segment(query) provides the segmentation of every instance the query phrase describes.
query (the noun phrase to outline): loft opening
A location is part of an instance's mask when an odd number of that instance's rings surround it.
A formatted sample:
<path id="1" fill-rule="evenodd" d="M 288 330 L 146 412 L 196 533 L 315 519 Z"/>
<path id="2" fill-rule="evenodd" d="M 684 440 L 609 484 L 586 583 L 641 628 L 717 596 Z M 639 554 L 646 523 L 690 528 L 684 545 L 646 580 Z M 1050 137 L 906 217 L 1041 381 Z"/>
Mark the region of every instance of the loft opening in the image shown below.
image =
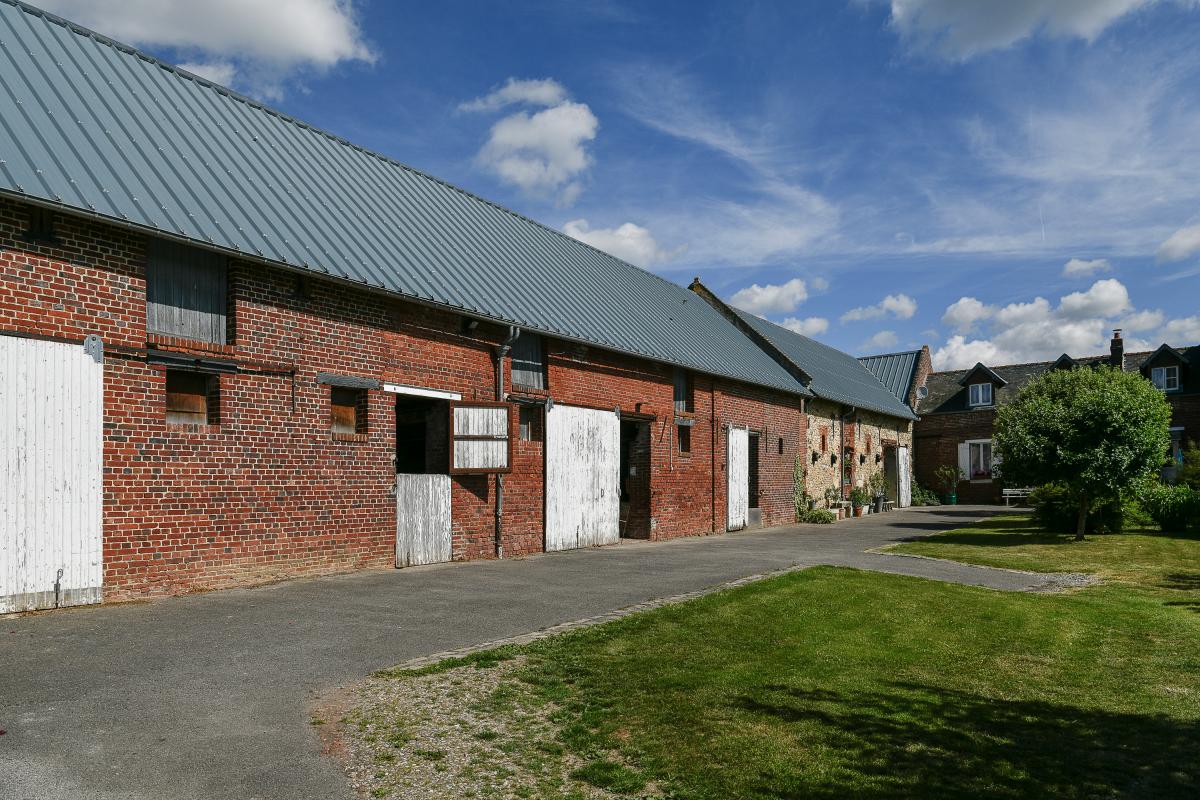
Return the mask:
<path id="1" fill-rule="evenodd" d="M 397 394 L 395 404 L 396 434 L 396 472 L 407 474 L 449 474 L 449 404 L 447 400 Z"/>

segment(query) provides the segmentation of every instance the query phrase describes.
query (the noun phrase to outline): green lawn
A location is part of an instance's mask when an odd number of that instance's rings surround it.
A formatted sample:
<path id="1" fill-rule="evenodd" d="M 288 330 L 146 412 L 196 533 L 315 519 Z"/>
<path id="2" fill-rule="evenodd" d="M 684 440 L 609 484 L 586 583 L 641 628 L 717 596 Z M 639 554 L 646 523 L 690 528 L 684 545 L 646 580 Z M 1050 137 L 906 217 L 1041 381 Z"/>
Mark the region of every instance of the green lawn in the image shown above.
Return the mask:
<path id="1" fill-rule="evenodd" d="M 495 712 L 502 715 L 515 693 L 525 703 L 551 706 L 559 745 L 587 760 L 574 776 L 580 787 L 604 786 L 618 794 L 689 798 L 973 797 L 1155 798 L 1200 797 L 1200 541 L 1157 537 L 1107 537 L 1080 545 L 1033 535 L 1023 523 L 1004 520 L 984 528 L 950 533 L 904 549 L 1028 569 L 1091 571 L 1123 579 L 1063 595 L 1013 594 L 830 567 L 807 570 L 485 657 L 453 670 L 466 676 L 513 652 L 527 656 Z"/>

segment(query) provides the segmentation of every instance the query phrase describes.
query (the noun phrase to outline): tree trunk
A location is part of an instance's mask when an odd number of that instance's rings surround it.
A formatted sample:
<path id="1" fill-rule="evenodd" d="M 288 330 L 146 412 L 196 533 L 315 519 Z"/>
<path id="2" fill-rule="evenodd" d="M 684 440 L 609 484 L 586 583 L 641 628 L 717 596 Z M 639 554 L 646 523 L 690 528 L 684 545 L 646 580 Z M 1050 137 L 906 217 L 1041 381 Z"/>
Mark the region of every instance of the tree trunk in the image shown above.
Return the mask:
<path id="1" fill-rule="evenodd" d="M 1090 504 L 1087 497 L 1085 496 L 1080 498 L 1080 502 L 1077 521 L 1075 541 L 1083 541 L 1085 538 L 1086 526 Z"/>

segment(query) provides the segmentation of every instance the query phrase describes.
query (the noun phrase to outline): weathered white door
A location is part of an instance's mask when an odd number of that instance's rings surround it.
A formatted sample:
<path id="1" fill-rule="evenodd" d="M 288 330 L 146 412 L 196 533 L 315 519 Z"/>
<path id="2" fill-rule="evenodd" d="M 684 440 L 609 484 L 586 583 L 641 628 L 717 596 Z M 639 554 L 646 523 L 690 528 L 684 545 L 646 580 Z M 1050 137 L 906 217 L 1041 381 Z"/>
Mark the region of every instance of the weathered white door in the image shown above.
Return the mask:
<path id="1" fill-rule="evenodd" d="M 747 428 L 729 427 L 728 435 L 727 479 L 728 483 L 727 498 L 727 530 L 734 531 L 746 527 L 749 501 L 749 433 Z"/>
<path id="2" fill-rule="evenodd" d="M 396 474 L 397 529 L 396 552 L 396 566 L 400 567 L 447 562 L 452 559 L 451 479 L 449 475 L 431 474 Z"/>
<path id="3" fill-rule="evenodd" d="M 901 446 L 897 448 L 898 482 L 898 504 L 901 508 L 911 506 L 911 465 L 908 447 Z"/>
<path id="4" fill-rule="evenodd" d="M 618 543 L 620 530 L 620 420 L 615 412 L 555 405 L 546 412 L 545 453 L 545 550 L 550 551 Z"/>
<path id="5" fill-rule="evenodd" d="M 0 613 L 101 602 L 102 598 L 103 361 L 98 340 L 87 349 L 79 345 L 0 336 L 0 590 Z"/>

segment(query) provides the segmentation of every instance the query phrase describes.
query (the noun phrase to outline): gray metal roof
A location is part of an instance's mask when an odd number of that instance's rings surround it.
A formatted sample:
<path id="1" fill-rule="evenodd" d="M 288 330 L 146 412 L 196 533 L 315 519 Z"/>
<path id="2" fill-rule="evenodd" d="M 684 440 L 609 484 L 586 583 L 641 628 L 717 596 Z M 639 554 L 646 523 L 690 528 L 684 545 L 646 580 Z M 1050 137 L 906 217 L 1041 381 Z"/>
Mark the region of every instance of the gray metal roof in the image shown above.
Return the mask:
<path id="1" fill-rule="evenodd" d="M 694 293 L 467 192 L 312 127 L 138 51 L 14 0 L 0 0 L 0 192 L 195 242 L 219 250 L 317 272 L 478 316 L 742 381 L 808 395 L 803 385 Z"/>
<path id="2" fill-rule="evenodd" d="M 897 353 L 860 357 L 858 359 L 896 398 L 907 405 L 916 367 L 921 351 L 917 350 Z"/>
<path id="3" fill-rule="evenodd" d="M 853 356 L 748 313 L 734 309 L 737 315 L 775 347 L 788 360 L 812 377 L 808 386 L 816 396 L 861 409 L 870 410 L 907 419 L 915 419 L 913 412 L 906 404 L 899 400 L 864 366 Z"/>

